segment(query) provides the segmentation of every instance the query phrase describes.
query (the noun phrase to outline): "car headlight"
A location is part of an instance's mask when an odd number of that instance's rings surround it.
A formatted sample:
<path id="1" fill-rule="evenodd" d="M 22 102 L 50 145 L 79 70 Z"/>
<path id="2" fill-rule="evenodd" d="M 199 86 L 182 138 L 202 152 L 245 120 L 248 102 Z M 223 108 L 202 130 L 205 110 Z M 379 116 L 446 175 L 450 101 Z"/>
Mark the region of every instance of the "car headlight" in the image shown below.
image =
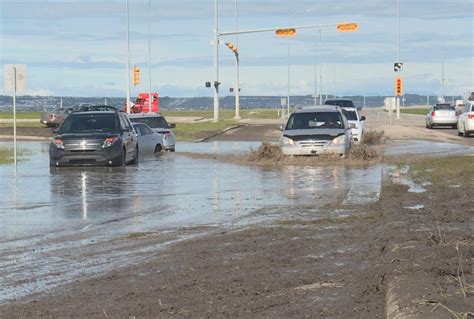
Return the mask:
<path id="1" fill-rule="evenodd" d="M 334 138 L 332 142 L 334 144 L 344 144 L 346 141 L 346 137 L 345 135 L 341 135 L 341 136 Z"/>
<path id="2" fill-rule="evenodd" d="M 281 144 L 286 145 L 294 145 L 294 141 L 291 139 L 287 137 L 283 136 L 280 141 Z"/>
<path id="3" fill-rule="evenodd" d="M 104 140 L 103 145 L 102 147 L 105 148 L 112 146 L 119 138 L 120 137 L 109 137 Z"/>
<path id="4" fill-rule="evenodd" d="M 56 147 L 56 148 L 60 149 L 64 149 L 64 145 L 62 140 L 58 138 L 55 138 L 53 141 L 53 142 Z"/>

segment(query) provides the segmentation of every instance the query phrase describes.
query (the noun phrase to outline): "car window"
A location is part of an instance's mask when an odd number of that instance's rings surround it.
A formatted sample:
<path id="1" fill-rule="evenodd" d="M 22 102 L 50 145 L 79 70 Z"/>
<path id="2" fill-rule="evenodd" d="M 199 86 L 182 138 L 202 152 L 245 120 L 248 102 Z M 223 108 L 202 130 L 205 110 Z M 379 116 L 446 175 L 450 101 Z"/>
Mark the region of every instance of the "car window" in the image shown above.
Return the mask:
<path id="1" fill-rule="evenodd" d="M 143 125 L 143 129 L 147 132 L 148 136 L 150 134 L 153 134 L 154 133 L 152 129 L 145 125 Z"/>
<path id="2" fill-rule="evenodd" d="M 435 112 L 437 110 L 455 110 L 453 106 L 449 105 L 437 105 L 435 106 L 434 107 Z"/>
<path id="3" fill-rule="evenodd" d="M 97 132 L 117 132 L 118 130 L 117 124 L 115 120 L 115 116 L 112 114 L 89 114 L 85 115 L 72 115 L 66 118 L 61 127 L 59 131 L 64 134 L 65 133 L 75 133 L 92 131 Z"/>
<path id="4" fill-rule="evenodd" d="M 122 129 L 122 130 L 126 130 L 127 128 L 131 126 L 131 124 L 129 124 L 126 118 L 123 114 L 119 114 L 120 124 L 120 125 Z"/>
<path id="5" fill-rule="evenodd" d="M 287 123 L 286 130 L 310 129 L 314 129 L 325 128 L 323 129 L 334 128 L 339 129 L 344 128 L 344 123 L 341 114 L 338 112 L 313 112 L 309 113 L 293 113 Z"/>
<path id="6" fill-rule="evenodd" d="M 358 121 L 358 119 L 357 112 L 354 110 L 344 110 L 344 109 L 342 110 L 347 119 L 347 120 L 352 121 Z"/>
<path id="7" fill-rule="evenodd" d="M 169 129 L 169 126 L 164 117 L 160 116 L 156 116 L 158 117 L 132 117 L 130 120 L 135 123 L 142 123 L 146 124 L 152 128 L 160 128 Z"/>
<path id="8" fill-rule="evenodd" d="M 352 101 L 348 100 L 329 100 L 325 101 L 325 104 L 328 105 L 340 106 L 341 107 L 353 108 L 355 107 Z"/>

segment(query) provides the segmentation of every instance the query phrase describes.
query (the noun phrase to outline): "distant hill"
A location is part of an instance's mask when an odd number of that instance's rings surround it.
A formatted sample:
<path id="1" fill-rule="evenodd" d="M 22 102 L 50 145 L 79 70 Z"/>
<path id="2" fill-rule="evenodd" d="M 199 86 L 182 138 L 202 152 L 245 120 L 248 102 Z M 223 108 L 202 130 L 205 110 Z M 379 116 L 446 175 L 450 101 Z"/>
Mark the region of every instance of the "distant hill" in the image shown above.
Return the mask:
<path id="1" fill-rule="evenodd" d="M 209 97 L 177 98 L 169 97 L 160 97 L 160 107 L 163 109 L 211 109 L 213 106 L 213 99 Z M 45 96 L 19 96 L 17 99 L 17 107 L 19 111 L 41 111 L 44 109 L 48 110 L 59 107 L 61 97 Z M 278 96 L 241 96 L 241 108 L 281 108 L 282 97 Z M 107 103 L 109 105 L 120 107 L 124 105 L 124 98 L 112 97 L 63 97 L 62 102 L 63 106 L 74 106 L 82 103 L 101 104 Z M 305 96 L 291 96 L 290 101 L 292 106 L 301 107 L 314 105 L 314 100 L 312 96 L 309 95 Z M 405 97 L 405 106 L 418 105 L 427 105 L 427 97 L 415 94 L 407 94 Z M 386 96 L 366 96 L 365 101 L 365 107 L 379 107 L 383 105 Z M 220 98 L 220 108 L 234 108 L 235 104 L 235 100 L 234 96 L 226 96 Z M 8 96 L 0 95 L 0 111 L 12 108 L 12 97 Z M 348 96 L 342 98 L 347 98 L 352 100 L 356 106 L 364 106 L 364 96 Z M 429 96 L 430 103 L 436 103 L 436 96 Z M 333 96 L 328 96 L 328 98 L 333 98 Z M 447 102 L 451 102 L 450 98 Z M 461 97 L 454 97 L 457 99 Z"/>

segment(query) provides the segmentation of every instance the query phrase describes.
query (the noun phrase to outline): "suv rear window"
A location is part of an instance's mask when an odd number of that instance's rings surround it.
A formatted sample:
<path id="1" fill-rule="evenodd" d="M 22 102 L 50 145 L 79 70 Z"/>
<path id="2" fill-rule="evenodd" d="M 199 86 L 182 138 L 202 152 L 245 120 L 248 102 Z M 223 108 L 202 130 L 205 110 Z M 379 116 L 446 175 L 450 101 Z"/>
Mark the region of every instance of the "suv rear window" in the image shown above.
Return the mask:
<path id="1" fill-rule="evenodd" d="M 432 108 L 436 111 L 437 110 L 453 110 L 454 112 L 455 108 L 453 106 L 449 105 L 437 105 Z"/>
<path id="2" fill-rule="evenodd" d="M 295 113 L 291 115 L 285 130 L 313 129 L 340 129 L 344 128 L 344 123 L 340 113 L 338 112 L 313 112 L 309 113 Z"/>
<path id="3" fill-rule="evenodd" d="M 59 131 L 64 134 L 64 133 L 95 132 L 109 132 L 114 133 L 119 132 L 116 119 L 115 114 L 76 114 L 69 115 L 63 123 Z"/>
<path id="4" fill-rule="evenodd" d="M 131 117 L 130 120 L 133 123 L 142 123 L 146 124 L 152 128 L 162 128 L 166 129 L 170 128 L 164 117 L 160 116 L 156 117 Z"/>
<path id="5" fill-rule="evenodd" d="M 355 108 L 355 106 L 353 102 L 349 100 L 326 100 L 324 104 L 327 105 L 331 105 L 350 108 Z"/>

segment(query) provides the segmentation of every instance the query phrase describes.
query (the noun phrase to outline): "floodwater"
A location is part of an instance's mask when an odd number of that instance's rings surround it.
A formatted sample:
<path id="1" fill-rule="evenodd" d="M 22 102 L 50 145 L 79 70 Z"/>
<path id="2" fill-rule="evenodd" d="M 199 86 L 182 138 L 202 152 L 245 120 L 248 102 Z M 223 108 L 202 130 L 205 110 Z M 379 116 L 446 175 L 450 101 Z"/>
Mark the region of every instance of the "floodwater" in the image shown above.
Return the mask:
<path id="1" fill-rule="evenodd" d="M 339 204 L 347 206 L 342 212 L 351 214 L 350 206 L 378 201 L 385 168 L 381 165 L 359 168 L 342 166 L 326 167 L 301 167 L 291 166 L 275 169 L 265 169 L 210 160 L 195 159 L 181 155 L 178 151 L 201 153 L 239 153 L 258 148 L 260 143 L 220 142 L 179 144 L 177 152 L 142 158 L 139 165 L 122 168 L 49 168 L 48 142 L 19 142 L 19 148 L 29 150 L 32 154 L 27 161 L 20 162 L 16 177 L 12 165 L 0 165 L 0 304 L 41 292 L 80 278 L 86 278 L 141 261 L 174 243 L 218 229 L 264 223 L 290 217 L 305 218 L 319 218 L 322 205 Z M 136 237 L 145 238 L 147 234 L 160 235 L 162 240 L 136 242 Z M 8 145 L 0 141 L 0 147 Z"/>

